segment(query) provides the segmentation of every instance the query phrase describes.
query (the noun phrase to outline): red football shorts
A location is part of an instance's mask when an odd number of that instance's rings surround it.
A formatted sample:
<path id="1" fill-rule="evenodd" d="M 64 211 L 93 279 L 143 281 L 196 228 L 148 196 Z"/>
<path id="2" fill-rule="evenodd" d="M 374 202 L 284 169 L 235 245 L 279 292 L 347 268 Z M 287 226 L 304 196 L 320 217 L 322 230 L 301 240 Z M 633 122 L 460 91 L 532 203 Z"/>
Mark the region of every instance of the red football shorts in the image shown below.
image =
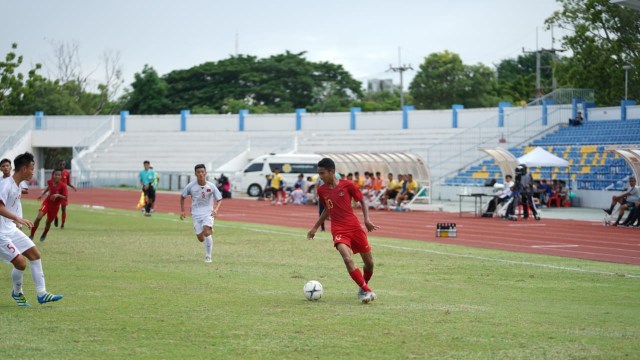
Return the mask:
<path id="1" fill-rule="evenodd" d="M 39 211 L 45 214 L 47 214 L 47 222 L 53 222 L 57 216 L 60 207 L 60 203 L 58 202 L 52 202 L 47 200 L 49 199 L 45 199 L 42 203 L 41 207 Z"/>
<path id="2" fill-rule="evenodd" d="M 358 228 L 353 231 L 349 232 L 341 232 L 337 234 L 334 234 L 333 240 L 334 242 L 334 248 L 338 243 L 342 243 L 350 247 L 354 254 L 370 252 L 371 250 L 366 234 L 362 228 Z"/>

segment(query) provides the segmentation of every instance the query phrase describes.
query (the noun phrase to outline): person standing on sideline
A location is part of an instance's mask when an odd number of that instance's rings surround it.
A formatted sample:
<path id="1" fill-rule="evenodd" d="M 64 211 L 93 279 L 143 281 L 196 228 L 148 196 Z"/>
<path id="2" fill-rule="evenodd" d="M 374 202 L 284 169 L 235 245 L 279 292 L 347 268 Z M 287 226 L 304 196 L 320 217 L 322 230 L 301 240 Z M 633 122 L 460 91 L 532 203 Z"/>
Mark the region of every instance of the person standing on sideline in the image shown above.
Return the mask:
<path id="1" fill-rule="evenodd" d="M 43 201 L 33 225 L 31 231 L 29 238 L 33 239 L 42 218 L 46 213 L 47 217 L 44 231 L 40 238 L 40 241 L 44 241 L 50 229 L 52 223 L 57 216 L 59 210 L 63 200 L 67 198 L 68 192 L 67 186 L 62 180 L 62 172 L 59 168 L 53 171 L 52 178 L 48 180 L 47 187 L 37 199 L 41 199 L 45 194 L 50 193 Z"/>
<path id="2" fill-rule="evenodd" d="M 144 168 L 139 174 L 139 178 L 145 197 L 145 209 L 144 216 L 151 216 L 151 209 L 155 200 L 155 189 L 153 184 L 156 179 L 155 171 L 151 168 L 150 163 L 147 159 L 143 163 Z"/>
<path id="3" fill-rule="evenodd" d="M 283 195 L 285 195 L 284 190 L 284 183 L 280 168 L 276 168 L 271 178 L 272 196 L 272 200 L 271 205 L 282 205 L 284 200 L 286 200 Z"/>
<path id="4" fill-rule="evenodd" d="M 358 297 L 362 303 L 369 303 L 377 298 L 376 294 L 372 291 L 368 284 L 373 274 L 374 263 L 367 237 L 360 224 L 351 206 L 352 199 L 361 204 L 366 230 L 370 232 L 379 228 L 369 220 L 367 207 L 364 202 L 362 194 L 354 182 L 336 179 L 335 162 L 329 158 L 323 158 L 318 164 L 318 173 L 324 184 L 317 189 L 320 201 L 324 204 L 325 209 L 307 235 L 307 239 L 313 239 L 320 225 L 330 216 L 331 220 L 331 230 L 335 247 L 340 254 L 353 281 L 359 286 Z M 363 272 L 355 266 L 352 255 L 359 253 L 364 263 Z"/>
<path id="5" fill-rule="evenodd" d="M 71 184 L 71 179 L 70 172 L 66 168 L 66 160 L 59 160 L 59 168 L 61 172 L 62 176 L 62 181 L 66 186 L 71 188 L 75 191 L 77 191 L 76 187 Z M 62 199 L 60 205 L 61 205 L 62 215 L 61 213 L 62 220 L 60 226 L 61 229 L 64 229 L 65 224 L 66 220 L 66 208 L 68 204 L 68 196 Z M 58 228 L 58 219 L 57 214 L 54 222 L 54 226 Z M 53 179 L 53 172 L 52 177 Z"/>
<path id="6" fill-rule="evenodd" d="M 10 159 L 5 158 L 0 161 L 0 169 L 2 172 L 3 176 L 1 180 L 7 178 L 11 176 L 11 172 L 12 166 Z M 22 194 L 28 194 L 29 186 L 28 181 L 21 181 L 20 186 Z"/>
<path id="7" fill-rule="evenodd" d="M 214 218 L 217 214 L 221 205 L 222 199 L 222 194 L 215 185 L 207 180 L 207 172 L 204 164 L 197 164 L 194 169 L 195 170 L 196 180 L 190 182 L 183 190 L 181 194 L 180 203 L 181 211 L 180 218 L 182 221 L 186 217 L 185 208 L 185 200 L 187 196 L 191 195 L 191 212 L 194 229 L 197 239 L 205 244 L 205 262 L 209 263 L 212 262 L 213 241 L 213 230 Z"/>
<path id="8" fill-rule="evenodd" d="M 155 172 L 155 171 L 152 165 L 149 169 L 154 170 L 154 180 L 153 180 L 152 184 L 154 191 L 158 189 L 158 186 L 160 181 L 160 177 L 158 172 Z M 150 211 L 151 213 L 155 212 L 154 205 L 155 207 L 155 197 L 154 195 L 154 200 L 151 205 L 151 209 Z"/>
<path id="9" fill-rule="evenodd" d="M 33 176 L 35 162 L 33 154 L 26 152 L 17 156 L 14 161 L 15 169 L 13 176 L 0 182 L 0 258 L 13 266 L 11 277 L 13 285 L 12 297 L 21 308 L 31 306 L 25 297 L 22 289 L 24 273 L 26 266 L 26 259 L 29 260 L 30 273 L 34 283 L 37 296 L 37 300 L 40 304 L 57 301 L 64 297 L 60 295 L 55 295 L 47 292 L 40 253 L 31 239 L 18 228 L 24 225 L 30 228 L 34 225 L 28 220 L 23 218 L 22 212 L 21 199 L 22 192 L 18 184 L 30 180 Z"/>

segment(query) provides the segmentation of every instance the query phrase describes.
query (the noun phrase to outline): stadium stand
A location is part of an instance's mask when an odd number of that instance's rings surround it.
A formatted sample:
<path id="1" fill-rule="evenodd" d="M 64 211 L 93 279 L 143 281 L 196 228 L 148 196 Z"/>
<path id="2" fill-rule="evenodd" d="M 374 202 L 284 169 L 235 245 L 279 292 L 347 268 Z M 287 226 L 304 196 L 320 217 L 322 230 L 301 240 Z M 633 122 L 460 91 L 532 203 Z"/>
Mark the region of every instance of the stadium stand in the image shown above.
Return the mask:
<path id="1" fill-rule="evenodd" d="M 608 189 L 621 190 L 625 188 L 627 179 L 632 173 L 631 169 L 624 160 L 617 153 L 610 151 L 609 147 L 623 145 L 640 146 L 640 121 L 592 121 L 578 127 L 571 127 L 563 126 L 541 138 L 533 141 L 532 146 L 522 147 L 513 147 L 508 149 L 514 156 L 519 157 L 529 152 L 536 146 L 540 146 L 557 156 L 569 161 L 569 168 L 532 167 L 531 172 L 534 179 L 554 179 L 563 180 L 577 184 L 577 189 L 588 190 L 595 190 Z M 499 168 L 491 158 L 468 168 L 460 172 L 455 176 L 444 180 L 444 185 L 467 186 L 482 186 L 490 179 L 500 180 L 503 176 Z"/>

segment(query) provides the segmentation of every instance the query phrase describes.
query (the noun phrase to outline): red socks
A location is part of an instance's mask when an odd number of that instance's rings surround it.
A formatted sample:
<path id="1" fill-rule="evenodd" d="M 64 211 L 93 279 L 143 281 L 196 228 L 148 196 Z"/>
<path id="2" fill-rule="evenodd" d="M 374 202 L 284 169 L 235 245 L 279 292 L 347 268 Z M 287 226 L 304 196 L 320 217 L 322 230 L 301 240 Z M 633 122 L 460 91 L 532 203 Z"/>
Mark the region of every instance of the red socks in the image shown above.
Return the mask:
<path id="1" fill-rule="evenodd" d="M 61 215 L 61 226 L 64 226 L 65 224 L 66 218 L 66 214 L 67 216 L 66 212 L 63 212 Z"/>
<path id="2" fill-rule="evenodd" d="M 368 286 L 361 272 L 357 267 L 355 270 L 350 273 L 349 274 L 356 284 L 363 290 L 367 292 L 370 292 L 371 290 Z"/>

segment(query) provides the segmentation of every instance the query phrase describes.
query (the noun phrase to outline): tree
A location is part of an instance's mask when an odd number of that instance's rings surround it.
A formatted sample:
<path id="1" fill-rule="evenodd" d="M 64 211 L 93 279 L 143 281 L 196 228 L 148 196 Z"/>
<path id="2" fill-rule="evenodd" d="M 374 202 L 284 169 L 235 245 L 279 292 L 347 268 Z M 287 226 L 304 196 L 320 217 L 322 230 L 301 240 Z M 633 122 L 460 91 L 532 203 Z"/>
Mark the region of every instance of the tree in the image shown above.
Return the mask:
<path id="1" fill-rule="evenodd" d="M 172 71 L 164 77 L 168 85 L 168 98 L 171 104 L 169 110 L 176 111 L 183 109 L 215 109 L 216 112 L 225 113 L 240 103 L 246 104 L 246 108 L 275 113 L 292 112 L 297 108 L 309 108 L 342 111 L 346 104 L 362 95 L 361 84 L 352 77 L 342 66 L 324 62 L 318 63 L 310 62 L 304 58 L 304 53 L 287 52 L 262 59 L 244 55 L 235 56 L 216 62 L 209 62 L 184 70 Z"/>
<path id="2" fill-rule="evenodd" d="M 0 62 L 0 114 L 5 115 L 17 114 L 17 110 L 22 94 L 24 83 L 24 77 L 21 73 L 17 73 L 17 70 L 21 65 L 23 61 L 23 57 L 16 54 L 17 44 L 13 43 L 11 47 L 12 50 L 5 56 L 5 61 Z M 39 69 L 41 65 L 37 64 L 35 69 Z"/>
<path id="3" fill-rule="evenodd" d="M 570 33 L 562 37 L 562 45 L 573 52 L 572 56 L 564 57 L 557 66 L 556 72 L 559 84 L 564 87 L 591 88 L 595 90 L 597 104 L 605 106 L 618 105 L 624 96 L 624 65 L 629 64 L 633 66 L 629 74 L 629 93 L 631 98 L 640 98 L 640 23 L 640 12 L 611 3 L 607 0 L 558 0 L 562 5 L 562 10 L 556 12 L 546 20 L 547 25 L 559 27 Z"/>
<path id="4" fill-rule="evenodd" d="M 145 64 L 141 73 L 134 73 L 134 80 L 131 85 L 132 90 L 125 95 L 125 103 L 128 110 L 133 114 L 163 114 L 167 113 L 170 106 L 167 96 L 167 84 L 163 79 L 159 77 L 155 69 L 150 66 Z"/>
<path id="5" fill-rule="evenodd" d="M 506 59 L 501 61 L 496 67 L 498 92 L 501 96 L 503 100 L 507 100 L 513 103 L 524 103 L 528 102 L 536 97 L 536 53 L 528 53 L 519 56 L 515 59 Z M 541 85 L 543 92 L 548 92 L 552 90 L 553 66 L 551 54 L 544 52 L 541 55 Z"/>
<path id="6" fill-rule="evenodd" d="M 452 104 L 463 104 L 468 107 L 482 107 L 495 106 L 498 98 L 495 94 L 495 72 L 484 65 L 480 64 L 471 66 L 464 65 L 458 54 L 447 51 L 441 53 L 434 53 L 425 58 L 409 87 L 410 94 L 413 98 L 417 108 L 426 109 L 443 109 L 450 108 Z"/>
<path id="7" fill-rule="evenodd" d="M 395 91 L 383 91 L 369 92 L 365 93 L 361 101 L 354 105 L 361 108 L 363 112 L 374 111 L 398 111 L 400 104 L 400 96 L 399 89 Z M 405 98 L 408 105 L 412 104 L 414 100 Z"/>

